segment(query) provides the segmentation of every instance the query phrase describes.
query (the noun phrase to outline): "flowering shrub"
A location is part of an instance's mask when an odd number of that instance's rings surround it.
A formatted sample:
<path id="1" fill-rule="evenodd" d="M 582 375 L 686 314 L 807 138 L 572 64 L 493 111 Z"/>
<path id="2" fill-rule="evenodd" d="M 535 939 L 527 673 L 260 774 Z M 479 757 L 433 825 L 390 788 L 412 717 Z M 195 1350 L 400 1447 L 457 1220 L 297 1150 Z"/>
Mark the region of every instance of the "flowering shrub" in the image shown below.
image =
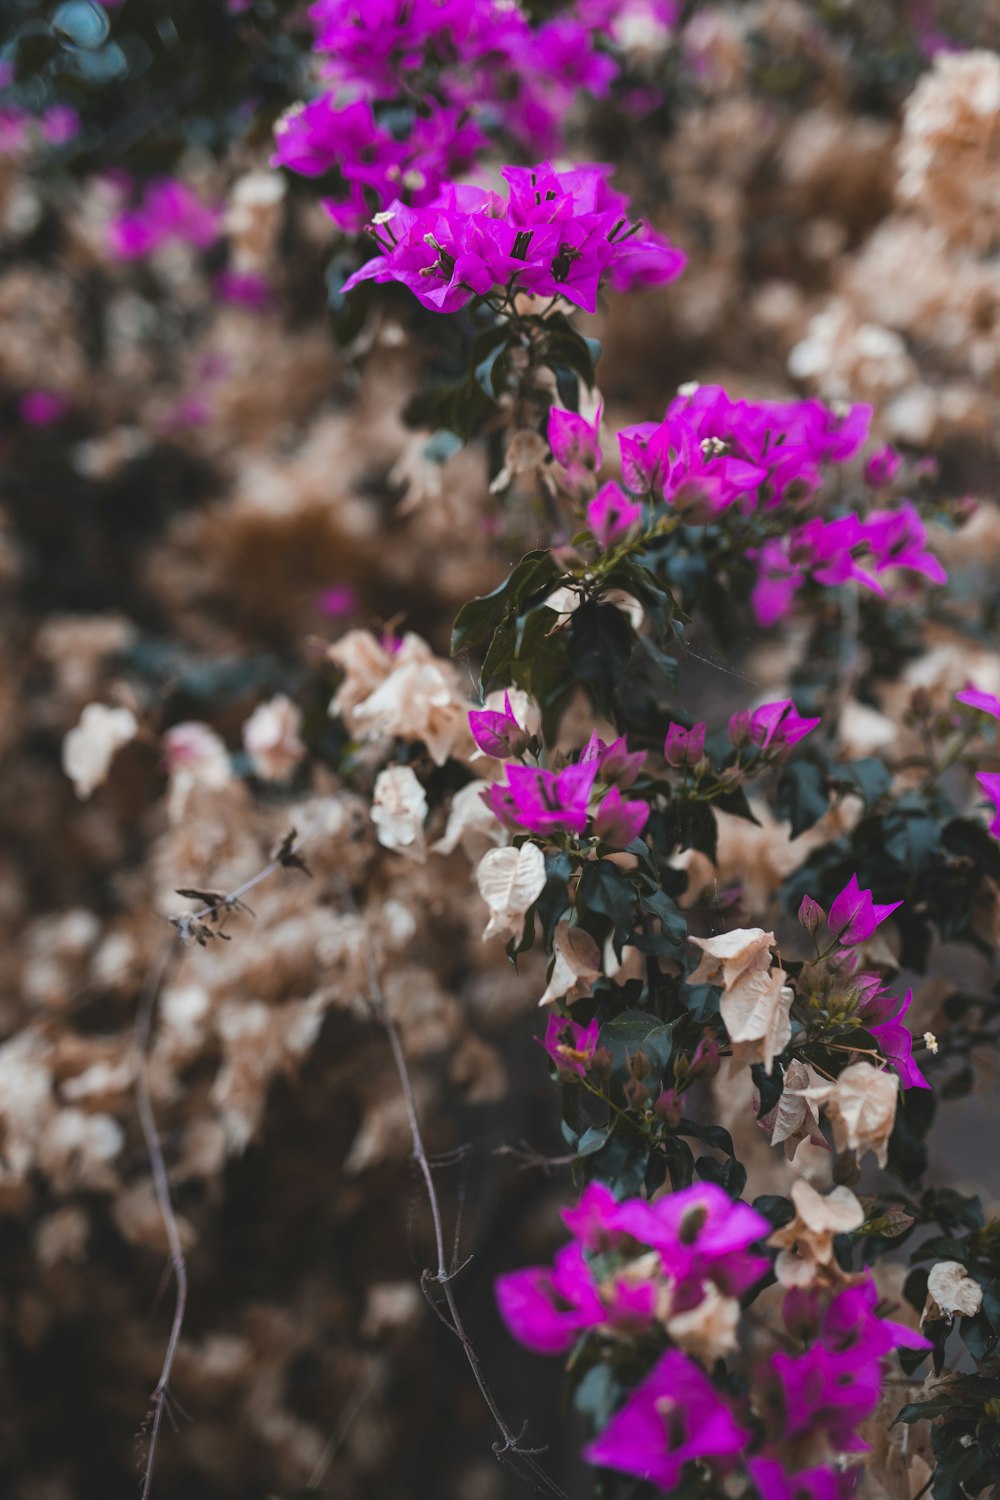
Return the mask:
<path id="1" fill-rule="evenodd" d="M 55 1468 L 35 1406 L 47 1362 L 96 1433 L 148 1399 L 142 1495 L 180 1493 L 493 1494 L 475 1418 L 447 1360 L 425 1381 L 427 1340 L 454 1334 L 511 1480 L 555 1497 L 580 1489 L 577 1449 L 606 1500 L 670 1493 L 688 1500 L 970 1500 L 1000 1473 L 1000 1239 L 980 1121 L 999 1024 L 1000 801 L 996 455 L 997 39 L 968 25 L 969 6 L 676 5 L 670 0 L 318 0 L 306 12 L 262 0 L 77 0 L 47 8 L 24 0 L 0 69 L 0 424 L 6 470 L 0 573 L 21 585 L 1 663 L 13 767 L 0 792 L 16 841 L 0 865 L 7 1026 L 0 1038 L 0 1214 L 11 1219 L 10 1398 L 40 1476 L 13 1482 L 19 1499 L 109 1488 L 99 1458 Z M 80 1383 L 61 1336 L 94 1326 L 96 1380 Z M 165 1245 L 178 1296 L 167 1328 L 150 1318 Z M 430 1214 L 400 1208 L 407 1156 Z M 170 1433 L 174 1390 L 202 1425 Z"/>

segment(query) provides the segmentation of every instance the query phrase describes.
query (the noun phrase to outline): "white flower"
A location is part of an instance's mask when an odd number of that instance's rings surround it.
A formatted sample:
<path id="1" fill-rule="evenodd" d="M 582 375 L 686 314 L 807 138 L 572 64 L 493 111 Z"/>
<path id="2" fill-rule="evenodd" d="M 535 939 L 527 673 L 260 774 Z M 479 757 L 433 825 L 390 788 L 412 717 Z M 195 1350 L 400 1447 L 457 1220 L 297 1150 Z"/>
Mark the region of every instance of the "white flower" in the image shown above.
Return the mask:
<path id="1" fill-rule="evenodd" d="M 572 927 L 566 919 L 557 925 L 553 940 L 554 963 L 547 987 L 539 1002 L 541 1006 L 565 997 L 567 1004 L 592 993 L 593 983 L 602 974 L 600 949 L 591 935 L 578 926 Z"/>
<path id="2" fill-rule="evenodd" d="M 824 1107 L 833 1127 L 835 1147 L 839 1153 L 849 1149 L 860 1155 L 871 1149 L 881 1166 L 887 1165 L 888 1141 L 894 1124 L 898 1097 L 898 1084 L 894 1074 L 879 1069 L 865 1061 L 859 1061 L 846 1068 L 832 1084 L 791 1091 Z"/>
<path id="3" fill-rule="evenodd" d="M 112 708 L 93 702 L 84 708 L 78 725 L 65 736 L 62 748 L 62 763 L 64 771 L 73 782 L 78 797 L 85 800 L 106 779 L 112 760 L 119 749 L 136 737 L 139 727 L 136 717 L 128 708 Z"/>
<path id="4" fill-rule="evenodd" d="M 229 783 L 232 775 L 229 754 L 221 738 L 207 725 L 199 721 L 185 721 L 169 729 L 163 737 L 164 763 L 170 778 L 168 814 L 175 823 L 182 817 L 188 798 L 196 786 L 211 791 L 222 791 Z"/>
<path id="5" fill-rule="evenodd" d="M 305 748 L 299 737 L 302 716 L 299 708 L 285 694 L 278 694 L 268 702 L 260 704 L 243 726 L 243 743 L 258 775 L 264 779 L 277 781 L 287 779 L 305 755 Z"/>
<path id="6" fill-rule="evenodd" d="M 939 1320 L 944 1317 L 951 1323 L 955 1316 L 973 1316 L 980 1311 L 983 1300 L 983 1290 L 979 1282 L 969 1276 L 961 1262 L 945 1261 L 934 1265 L 928 1276 L 927 1289 L 927 1300 L 920 1322 Z"/>
<path id="7" fill-rule="evenodd" d="M 519 943 L 523 935 L 526 913 L 544 889 L 546 878 L 544 855 L 537 845 L 528 841 L 518 850 L 510 847 L 492 850 L 485 854 L 476 871 L 476 879 L 479 890 L 490 911 L 490 919 L 483 935 L 483 940 L 498 934 L 511 936 Z"/>
<path id="8" fill-rule="evenodd" d="M 424 824 L 428 809 L 427 799 L 423 788 L 410 766 L 393 766 L 382 771 L 376 779 L 371 817 L 377 829 L 378 840 L 386 848 L 395 850 L 420 863 L 425 861 Z"/>
<path id="9" fill-rule="evenodd" d="M 478 780 L 469 783 L 458 791 L 453 797 L 444 834 L 431 848 L 436 853 L 449 854 L 460 844 L 470 860 L 478 859 L 490 848 L 506 844 L 510 836 L 481 795 L 487 784 Z"/>

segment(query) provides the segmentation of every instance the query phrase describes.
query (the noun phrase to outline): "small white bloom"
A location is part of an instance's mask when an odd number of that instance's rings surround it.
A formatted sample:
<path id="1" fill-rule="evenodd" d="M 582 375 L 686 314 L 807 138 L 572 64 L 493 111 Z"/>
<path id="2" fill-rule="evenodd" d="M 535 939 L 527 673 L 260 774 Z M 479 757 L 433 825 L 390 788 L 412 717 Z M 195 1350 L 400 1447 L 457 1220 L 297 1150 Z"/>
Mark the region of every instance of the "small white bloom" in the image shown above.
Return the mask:
<path id="1" fill-rule="evenodd" d="M 136 717 L 128 708 L 113 708 L 97 703 L 91 703 L 84 708 L 78 725 L 65 736 L 62 749 L 62 763 L 64 771 L 73 782 L 78 797 L 85 800 L 106 779 L 112 760 L 119 749 L 136 737 L 139 727 Z"/>
<path id="2" fill-rule="evenodd" d="M 243 726 L 243 743 L 257 773 L 262 779 L 278 781 L 287 779 L 305 755 L 305 748 L 299 737 L 302 716 L 299 708 L 285 694 L 278 694 L 268 702 L 260 704 Z"/>
<path id="3" fill-rule="evenodd" d="M 427 798 L 423 788 L 410 766 L 393 766 L 382 771 L 376 779 L 371 817 L 377 829 L 377 837 L 381 844 L 421 863 L 425 861 L 424 824 L 428 809 Z"/>

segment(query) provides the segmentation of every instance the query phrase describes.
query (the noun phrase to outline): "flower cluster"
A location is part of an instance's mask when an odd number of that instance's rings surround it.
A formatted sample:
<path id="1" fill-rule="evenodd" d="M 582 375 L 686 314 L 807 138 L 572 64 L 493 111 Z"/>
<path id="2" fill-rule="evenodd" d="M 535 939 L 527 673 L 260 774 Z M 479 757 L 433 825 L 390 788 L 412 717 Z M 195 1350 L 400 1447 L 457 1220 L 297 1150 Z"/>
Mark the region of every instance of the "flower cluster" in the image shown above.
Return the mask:
<path id="1" fill-rule="evenodd" d="M 620 0 L 561 14 L 534 26 L 519 6 L 495 0 L 318 0 L 311 11 L 329 92 L 291 110 L 278 122 L 273 163 L 307 176 L 327 178 L 331 189 L 323 204 L 342 230 L 355 234 L 373 214 L 387 209 L 396 198 L 419 208 L 434 199 L 445 181 L 474 164 L 497 135 L 516 142 L 523 150 L 555 150 L 561 145 L 563 121 L 579 93 L 605 98 L 619 72 L 618 63 L 601 48 L 601 41 L 629 27 Z M 666 35 L 674 20 L 673 6 L 659 0 L 646 8 L 645 25 Z"/>
<path id="2" fill-rule="evenodd" d="M 715 384 L 683 387 L 660 423 L 639 424 L 622 430 L 619 437 L 624 480 L 633 493 L 659 494 L 697 519 L 709 520 L 735 504 L 745 513 L 807 501 L 821 485 L 823 464 L 844 462 L 858 451 L 867 437 L 872 408 L 859 404 L 839 415 L 816 399 L 790 402 L 736 400 Z"/>
<path id="3" fill-rule="evenodd" d="M 559 172 L 544 163 L 536 168 L 503 167 L 502 174 L 508 185 L 508 197 L 477 187 L 449 184 L 431 204 L 416 210 L 397 200 L 378 218 L 373 231 L 383 253 L 360 268 L 344 285 L 347 292 L 364 280 L 401 282 L 429 309 L 446 314 L 462 307 L 473 297 L 525 295 L 546 298 L 563 298 L 593 313 L 599 288 L 606 280 L 615 290 L 673 281 L 685 267 L 684 254 L 651 230 L 629 224 L 627 200 L 608 186 L 609 166 L 589 164 Z"/>
<path id="4" fill-rule="evenodd" d="M 204 250 L 217 239 L 222 221 L 221 211 L 204 204 L 187 184 L 175 179 L 165 178 L 150 182 L 137 206 L 131 211 L 120 215 L 111 222 L 110 243 L 113 254 L 123 260 L 144 258 L 166 243 L 185 243 Z"/>
<path id="5" fill-rule="evenodd" d="M 852 1476 L 829 1467 L 841 1455 L 866 1449 L 858 1429 L 874 1413 L 882 1393 L 884 1357 L 896 1348 L 930 1349 L 929 1340 L 904 1325 L 882 1318 L 877 1313 L 878 1293 L 869 1275 L 840 1291 L 824 1306 L 818 1292 L 793 1289 L 784 1298 L 783 1318 L 790 1335 L 808 1346 L 801 1355 L 777 1351 L 758 1373 L 766 1430 L 765 1447 L 747 1466 L 763 1500 L 783 1500 L 788 1494 L 812 1496 L 817 1500 L 853 1493 Z"/>
<path id="6" fill-rule="evenodd" d="M 818 516 L 789 531 L 783 538 L 769 540 L 750 553 L 759 575 L 750 600 L 759 623 L 770 626 L 789 613 L 795 596 L 809 577 L 826 586 L 838 586 L 852 579 L 881 597 L 886 597 L 885 578 L 899 571 L 916 573 L 937 586 L 947 583 L 947 573 L 937 558 L 928 550 L 926 528 L 915 506 L 905 501 L 897 509 L 873 511 L 864 519 L 853 513 L 828 520 Z"/>
<path id="7" fill-rule="evenodd" d="M 602 842 L 624 848 L 641 834 L 651 810 L 645 801 L 623 799 L 620 788 L 633 784 L 645 758 L 644 753 L 629 753 L 624 737 L 607 746 L 594 734 L 578 760 L 558 771 L 520 765 L 507 765 L 507 782 L 494 784 L 483 791 L 483 798 L 501 823 L 512 831 L 545 836 L 562 832 L 583 836 L 590 820 L 593 835 Z M 511 713 L 503 715 L 474 711 L 470 716 L 473 733 L 481 749 L 492 743 L 510 753 L 506 748 L 523 732 Z M 597 782 L 608 788 L 599 803 L 591 810 L 591 798 Z M 484 719 L 501 721 L 484 724 Z"/>
<path id="8" fill-rule="evenodd" d="M 618 1202 L 608 1188 L 597 1182 L 589 1184 L 575 1209 L 563 1210 L 563 1219 L 574 1239 L 557 1253 L 553 1267 L 527 1267 L 498 1278 L 496 1289 L 499 1310 L 514 1337 L 538 1353 L 564 1354 L 584 1330 L 637 1332 L 659 1324 L 681 1348 L 709 1362 L 734 1347 L 740 1297 L 766 1274 L 770 1262 L 749 1249 L 769 1234 L 769 1223 L 746 1204 L 735 1202 L 720 1188 L 707 1182 L 649 1201 L 635 1197 Z"/>

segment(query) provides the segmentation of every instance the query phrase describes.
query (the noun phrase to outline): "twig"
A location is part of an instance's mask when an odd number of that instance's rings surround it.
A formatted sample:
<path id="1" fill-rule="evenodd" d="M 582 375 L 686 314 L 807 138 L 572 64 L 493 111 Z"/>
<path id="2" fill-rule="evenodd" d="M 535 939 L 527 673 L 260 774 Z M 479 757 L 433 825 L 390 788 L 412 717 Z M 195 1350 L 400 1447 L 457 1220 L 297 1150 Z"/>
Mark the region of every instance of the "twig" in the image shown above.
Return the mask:
<path id="1" fill-rule="evenodd" d="M 442 1213 L 429 1158 L 423 1140 L 412 1081 L 398 1029 L 390 1013 L 379 978 L 373 947 L 368 941 L 369 1003 L 387 1036 L 403 1095 L 411 1138 L 412 1156 L 422 1178 L 432 1221 L 437 1268 L 425 1270 L 421 1278 L 421 1287 L 429 1304 L 460 1342 L 477 1386 L 500 1436 L 493 1444 L 493 1451 L 498 1460 L 507 1461 L 516 1473 L 520 1467 L 507 1456 L 520 1460 L 521 1477 L 531 1482 L 538 1491 L 560 1500 L 569 1500 L 565 1493 L 537 1462 L 535 1455 L 545 1450 L 521 1448 L 523 1433 L 515 1434 L 505 1419 L 485 1378 L 477 1352 L 464 1326 L 451 1283 L 454 1272 L 447 1265 Z M 345 879 L 342 884 L 346 904 L 357 914 L 357 905 Z M 444 1307 L 428 1294 L 431 1283 L 441 1289 Z"/>
<path id="2" fill-rule="evenodd" d="M 168 1240 L 171 1267 L 176 1283 L 175 1305 L 170 1334 L 159 1377 L 152 1396 L 152 1415 L 142 1481 L 141 1500 L 147 1500 L 150 1495 L 157 1447 L 164 1413 L 169 1411 L 169 1387 L 186 1309 L 188 1287 L 187 1268 L 178 1225 L 171 1198 L 167 1169 L 153 1114 L 147 1067 L 149 1044 L 156 1001 L 173 954 L 173 943 L 167 943 L 158 960 L 151 967 L 141 994 L 134 1027 L 133 1044 L 136 1062 L 136 1094 L 139 1119 L 151 1167 L 155 1195 Z"/>
<path id="3" fill-rule="evenodd" d="M 169 1246 L 169 1268 L 177 1287 L 170 1333 L 159 1376 L 152 1395 L 148 1445 L 142 1472 L 140 1500 L 150 1500 L 157 1448 L 164 1415 L 171 1416 L 171 1403 L 179 1406 L 169 1388 L 185 1316 L 188 1291 L 187 1267 L 176 1214 L 172 1202 L 168 1173 L 153 1110 L 148 1070 L 149 1051 L 157 1000 L 175 950 L 174 942 L 169 940 L 149 968 L 138 1002 L 133 1033 L 137 1111 L 151 1169 L 154 1193 Z M 209 938 L 225 937 L 218 928 L 225 915 L 240 910 L 249 911 L 242 898 L 280 869 L 297 869 L 309 875 L 300 848 L 318 825 L 318 817 L 300 839 L 293 827 L 283 839 L 268 863 L 253 877 L 231 892 L 191 892 L 187 894 L 207 898 L 207 904 L 190 914 L 169 919 L 180 939 L 204 945 Z"/>

